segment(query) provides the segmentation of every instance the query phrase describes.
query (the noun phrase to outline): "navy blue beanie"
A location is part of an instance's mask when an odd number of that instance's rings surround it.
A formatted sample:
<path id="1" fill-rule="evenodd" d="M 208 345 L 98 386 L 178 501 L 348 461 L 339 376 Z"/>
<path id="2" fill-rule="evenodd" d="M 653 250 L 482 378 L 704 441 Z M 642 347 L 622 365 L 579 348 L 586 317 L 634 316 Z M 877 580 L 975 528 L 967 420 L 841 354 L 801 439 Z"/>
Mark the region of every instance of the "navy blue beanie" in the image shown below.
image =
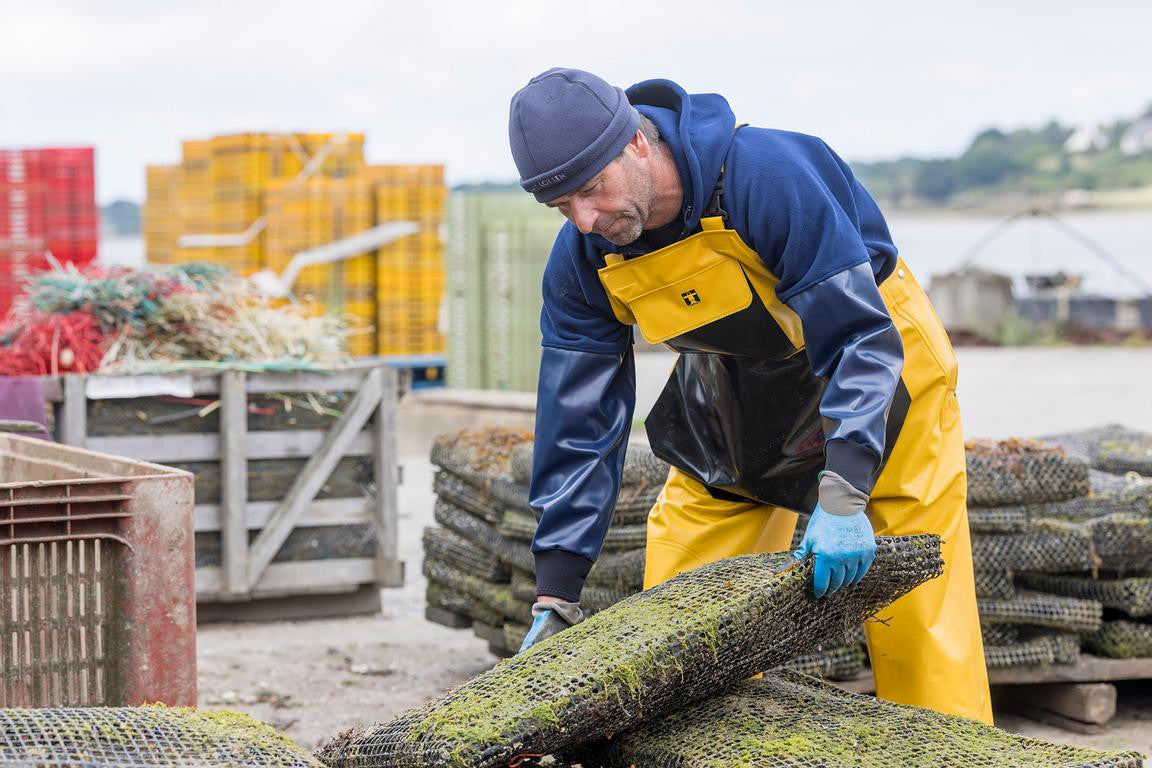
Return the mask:
<path id="1" fill-rule="evenodd" d="M 612 86 L 593 74 L 575 69 L 553 68 L 535 77 L 512 97 L 509 123 L 510 145 L 523 188 L 533 194 L 539 202 L 546 202 L 573 192 L 598 173 L 622 152 L 640 125 L 640 114 L 629 102 L 623 89 Z"/>

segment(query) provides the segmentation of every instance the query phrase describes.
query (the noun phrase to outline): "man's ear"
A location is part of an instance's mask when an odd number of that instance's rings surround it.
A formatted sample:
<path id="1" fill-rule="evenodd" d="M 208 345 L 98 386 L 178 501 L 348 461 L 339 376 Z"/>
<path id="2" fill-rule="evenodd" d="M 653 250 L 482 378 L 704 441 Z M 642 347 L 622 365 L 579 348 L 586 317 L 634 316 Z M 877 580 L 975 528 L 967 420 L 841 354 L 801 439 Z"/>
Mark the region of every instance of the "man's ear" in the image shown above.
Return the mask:
<path id="1" fill-rule="evenodd" d="M 639 158 L 647 158 L 651 152 L 651 145 L 641 130 L 638 128 L 628 145 L 633 148 Z"/>

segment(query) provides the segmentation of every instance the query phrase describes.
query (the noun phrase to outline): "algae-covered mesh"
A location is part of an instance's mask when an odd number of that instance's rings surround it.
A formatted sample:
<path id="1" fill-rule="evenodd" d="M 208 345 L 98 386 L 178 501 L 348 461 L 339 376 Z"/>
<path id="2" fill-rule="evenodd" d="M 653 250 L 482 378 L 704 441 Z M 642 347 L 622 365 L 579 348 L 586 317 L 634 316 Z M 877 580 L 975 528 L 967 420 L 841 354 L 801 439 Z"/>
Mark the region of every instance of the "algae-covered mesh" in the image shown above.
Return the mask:
<path id="1" fill-rule="evenodd" d="M 1059 448 L 1028 440 L 1013 439 L 1002 441 L 971 441 L 966 444 L 966 454 L 969 504 L 978 507 L 991 507 L 1003 505 L 1057 501 L 1085 495 L 1089 492 L 1088 464 L 1068 457 Z"/>
<path id="2" fill-rule="evenodd" d="M 990 668 L 999 668 L 1025 666 L 1044 666 L 1058 664 L 1076 664 L 1080 658 L 1080 634 L 1049 634 L 1033 636 L 1013 644 L 1003 645 L 985 645 L 986 666 Z"/>
<path id="3" fill-rule="evenodd" d="M 795 562 L 787 552 L 750 555 L 719 561 L 679 575 L 539 643 L 445 695 L 390 722 L 343 735 L 320 752 L 321 759 L 331 766 L 503 766 L 518 755 L 552 753 L 621 731 L 640 719 L 653 720 L 684 704 L 812 650 L 831 637 L 839 637 L 921 583 L 939 575 L 942 570 L 938 536 L 878 538 L 876 559 L 862 582 L 817 601 L 810 597 L 812 561 Z"/>
<path id="4" fill-rule="evenodd" d="M 186 768 L 215 766 L 297 768 L 320 766 L 307 752 L 269 726 L 241 713 L 152 706 L 144 707 L 20 709 L 0 709 L 0 766 L 103 768 L 143 768 L 147 766 Z"/>
<path id="5" fill-rule="evenodd" d="M 1066 596 L 1096 601 L 1109 608 L 1120 610 L 1133 617 L 1152 617 L 1152 577 L 1135 577 L 1119 579 L 1099 579 L 1088 576 L 1040 574 L 1023 574 L 1019 577 L 1022 585 L 1030 589 Z"/>
<path id="6" fill-rule="evenodd" d="M 496 527 L 459 506 L 441 498 L 435 502 L 433 513 L 436 522 L 493 555 L 500 561 L 512 567 L 530 571 L 534 570 L 534 557 L 527 542 L 507 540 L 500 535 Z"/>
<path id="7" fill-rule="evenodd" d="M 780 672 L 732 686 L 723 693 L 680 710 L 660 720 L 649 721 L 610 740 L 590 745 L 569 756 L 586 768 L 802 768 L 904 768 L 908 766 L 971 766 L 982 768 L 1139 768 L 1143 762 L 1139 753 L 1106 752 L 1021 737 L 972 720 L 854 694 L 794 672 Z"/>
<path id="8" fill-rule="evenodd" d="M 975 590 L 978 597 L 998 599 L 1013 599 L 1017 593 L 1014 581 L 1013 572 L 1002 569 L 998 570 L 978 570 L 974 572 L 975 582 Z"/>
<path id="9" fill-rule="evenodd" d="M 442 609 L 461 616 L 489 625 L 496 625 L 505 621 L 505 617 L 499 612 L 489 607 L 481 601 L 470 595 L 460 591 L 456 588 L 436 581 L 429 580 L 426 589 L 426 601 L 429 606 Z"/>
<path id="10" fill-rule="evenodd" d="M 434 464 L 449 469 L 457 469 L 484 475 L 510 475 L 510 466 L 513 450 L 519 445 L 530 443 L 534 438 L 529 430 L 500 427 L 487 427 L 479 430 L 463 430 L 452 434 L 439 436 L 434 442 L 431 451 L 431 459 Z"/>
<path id="11" fill-rule="evenodd" d="M 1094 556 L 1093 534 L 1090 529 L 1072 524 L 1054 525 L 1051 529 L 1039 529 L 1023 533 L 977 536 L 972 539 L 973 560 L 976 570 L 988 570 L 1007 569 L 1012 571 L 1055 572 L 1076 572 L 1089 570 L 1099 565 Z"/>
<path id="12" fill-rule="evenodd" d="M 1085 650 L 1100 655 L 1115 658 L 1132 658 L 1152 656 L 1152 624 L 1123 620 L 1106 621 L 1098 631 L 1084 635 L 1082 640 Z"/>
<path id="13" fill-rule="evenodd" d="M 426 556 L 422 570 L 425 577 L 442 585 L 451 590 L 462 593 L 471 597 L 487 608 L 508 619 L 525 620 L 530 612 L 530 605 L 516 598 L 512 591 L 510 584 L 499 584 L 488 582 L 460 570 L 447 563 Z"/>
<path id="14" fill-rule="evenodd" d="M 426 557 L 436 559 L 453 566 L 462 571 L 487 581 L 499 583 L 509 581 L 510 573 L 507 566 L 499 562 L 493 554 L 476 546 L 461 536 L 448 529 L 436 527 L 425 527 L 422 540 Z"/>
<path id="15" fill-rule="evenodd" d="M 1027 531 L 1031 517 L 1031 507 L 1023 506 L 1006 506 L 1004 507 L 972 507 L 968 509 L 968 518 L 970 530 L 975 533 L 1011 533 Z"/>
<path id="16" fill-rule="evenodd" d="M 1020 592 L 1016 598 L 1009 600 L 979 599 L 978 606 L 981 624 L 1022 624 L 1083 632 L 1094 631 L 1099 627 L 1102 619 L 1102 608 L 1099 602 L 1036 592 Z"/>

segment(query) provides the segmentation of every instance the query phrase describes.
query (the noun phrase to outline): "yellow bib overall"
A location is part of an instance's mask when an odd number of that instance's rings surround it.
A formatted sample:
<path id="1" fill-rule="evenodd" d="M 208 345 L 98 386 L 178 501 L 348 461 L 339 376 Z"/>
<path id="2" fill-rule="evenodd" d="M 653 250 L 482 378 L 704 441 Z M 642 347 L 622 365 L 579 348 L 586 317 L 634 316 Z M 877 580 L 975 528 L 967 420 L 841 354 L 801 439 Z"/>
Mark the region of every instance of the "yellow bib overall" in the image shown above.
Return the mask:
<path id="1" fill-rule="evenodd" d="M 649 417 L 649 435 L 659 456 L 673 454 L 673 469 L 648 519 L 645 588 L 651 587 L 681 572 L 719 559 L 754 552 L 788 550 L 798 518 L 790 509 L 810 509 L 814 502 L 815 478 L 824 461 L 817 403 L 823 384 L 808 367 L 800 318 L 775 296 L 776 279 L 757 256 L 719 216 L 702 219 L 701 231 L 664 248 L 629 260 L 610 254 L 599 274 L 618 321 L 637 325 L 648 342 L 668 344 L 683 353 L 669 384 Z M 924 292 L 902 261 L 878 289 L 904 344 L 903 388 L 907 392 L 900 425 L 889 431 L 886 459 L 866 509 L 877 535 L 938 534 L 943 539 L 944 574 L 900 599 L 865 626 L 878 695 L 885 699 L 993 722 L 975 594 L 966 501 L 965 456 L 956 394 L 957 364 L 950 343 Z M 676 446 L 683 429 L 704 435 L 683 451 Z M 707 485 L 675 466 L 682 454 Z M 751 444 L 759 440 L 767 447 L 763 457 Z M 753 408 L 755 419 L 734 410 Z M 716 457 L 698 455 L 711 446 Z M 773 385 L 793 391 L 770 393 Z M 749 499 L 781 500 L 769 505 Z"/>

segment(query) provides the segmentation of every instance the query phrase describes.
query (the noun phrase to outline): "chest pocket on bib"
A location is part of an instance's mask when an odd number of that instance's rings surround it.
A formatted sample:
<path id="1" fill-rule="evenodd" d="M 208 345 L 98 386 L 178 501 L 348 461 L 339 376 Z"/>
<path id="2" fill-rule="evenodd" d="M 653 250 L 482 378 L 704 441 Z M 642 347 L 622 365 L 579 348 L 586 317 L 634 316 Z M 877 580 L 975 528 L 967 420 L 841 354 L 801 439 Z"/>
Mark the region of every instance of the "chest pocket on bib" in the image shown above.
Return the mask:
<path id="1" fill-rule="evenodd" d="M 598 272 L 617 318 L 621 323 L 638 325 L 643 336 L 649 343 L 662 343 L 746 309 L 753 303 L 753 293 L 743 269 L 737 260 L 704 248 L 676 248 L 661 250 L 633 259 L 611 263 Z"/>

